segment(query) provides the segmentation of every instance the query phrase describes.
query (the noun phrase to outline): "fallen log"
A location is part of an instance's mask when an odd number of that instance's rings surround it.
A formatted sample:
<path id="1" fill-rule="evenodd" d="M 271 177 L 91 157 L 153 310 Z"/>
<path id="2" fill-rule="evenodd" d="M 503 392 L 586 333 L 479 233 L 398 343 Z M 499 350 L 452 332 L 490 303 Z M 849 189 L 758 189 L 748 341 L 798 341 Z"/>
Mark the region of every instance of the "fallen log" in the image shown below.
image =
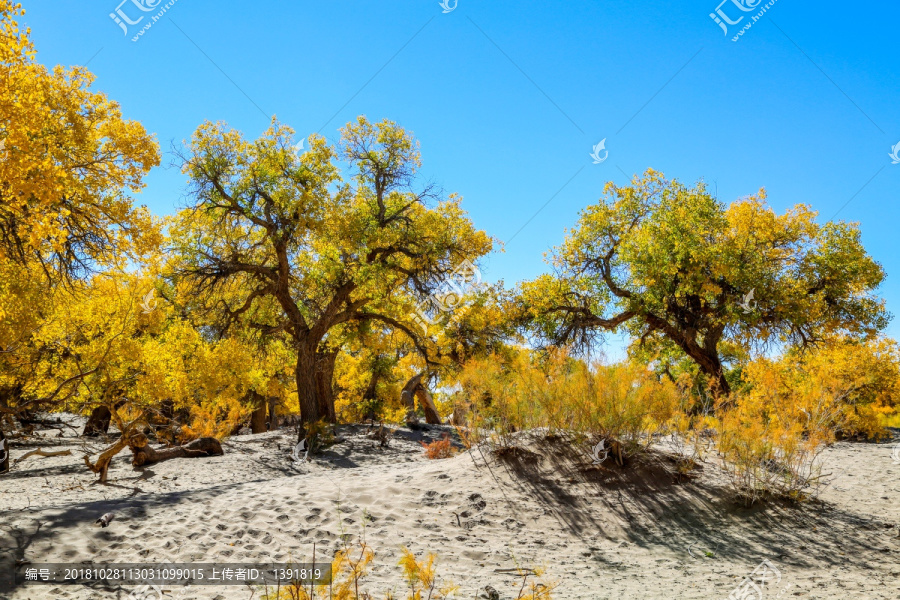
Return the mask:
<path id="1" fill-rule="evenodd" d="M 199 438 L 181 446 L 157 449 L 152 448 L 146 435 L 138 434 L 130 437 L 128 444 L 133 454 L 132 466 L 136 467 L 153 464 L 174 458 L 193 458 L 215 456 L 220 456 L 224 454 L 221 444 L 217 439 L 209 437 Z"/>

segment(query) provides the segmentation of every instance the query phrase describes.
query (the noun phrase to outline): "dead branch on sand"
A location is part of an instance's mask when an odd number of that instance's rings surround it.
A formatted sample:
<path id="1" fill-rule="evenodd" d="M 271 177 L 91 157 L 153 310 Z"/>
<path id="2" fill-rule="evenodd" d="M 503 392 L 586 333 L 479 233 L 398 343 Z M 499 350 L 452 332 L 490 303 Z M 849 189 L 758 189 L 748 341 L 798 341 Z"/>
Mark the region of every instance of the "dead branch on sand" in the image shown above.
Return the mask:
<path id="1" fill-rule="evenodd" d="M 191 458 L 224 455 L 220 442 L 214 438 L 199 438 L 181 446 L 159 449 L 152 448 L 147 437 L 142 431 L 148 426 L 142 415 L 126 424 L 114 406 L 111 409 L 111 415 L 117 426 L 122 433 L 119 439 L 111 446 L 102 452 L 96 462 L 92 464 L 88 455 L 83 456 L 85 463 L 90 470 L 100 475 L 99 482 L 106 483 L 109 465 L 113 457 L 128 446 L 133 455 L 132 464 L 135 467 L 152 464 L 173 458 Z"/>
<path id="2" fill-rule="evenodd" d="M 53 451 L 44 451 L 40 448 L 30 451 L 13 461 L 14 465 L 32 456 L 49 457 L 71 455 L 71 450 Z"/>

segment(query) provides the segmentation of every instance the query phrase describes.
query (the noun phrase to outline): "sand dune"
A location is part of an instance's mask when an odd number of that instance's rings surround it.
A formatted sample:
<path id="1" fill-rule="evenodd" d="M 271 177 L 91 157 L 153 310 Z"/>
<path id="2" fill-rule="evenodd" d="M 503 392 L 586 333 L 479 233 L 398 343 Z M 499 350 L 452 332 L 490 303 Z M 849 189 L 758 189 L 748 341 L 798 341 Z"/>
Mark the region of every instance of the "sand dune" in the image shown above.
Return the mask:
<path id="1" fill-rule="evenodd" d="M 402 591 L 398 559 L 403 545 L 418 554 L 437 552 L 439 576 L 460 585 L 460 598 L 488 597 L 485 586 L 494 588 L 502 598 L 515 598 L 520 580 L 508 572 L 518 567 L 544 567 L 559 599 L 725 599 L 765 559 L 780 572 L 780 582 L 765 587 L 763 598 L 848 598 L 895 600 L 900 597 L 900 467 L 891 460 L 891 445 L 838 443 L 826 452 L 826 470 L 833 478 L 818 500 L 800 507 L 772 505 L 743 510 L 729 501 L 721 472 L 711 460 L 691 481 L 675 482 L 663 451 L 625 470 L 590 467 L 590 459 L 557 442 L 533 442 L 528 453 L 499 458 L 473 450 L 442 461 L 425 459 L 419 440 L 438 439 L 444 429 L 399 430 L 387 449 L 367 437 L 365 427 L 341 427 L 342 441 L 307 463 L 292 462 L 293 431 L 236 436 L 224 442 L 225 457 L 177 459 L 133 471 L 126 452 L 115 460 L 108 485 L 97 485 L 80 460 L 85 444 L 71 430 L 42 432 L 45 437 L 11 448 L 13 460 L 35 447 L 74 450 L 71 456 L 26 459 L 0 480 L 0 574 L 10 574 L 17 559 L 34 562 L 265 562 L 309 559 L 315 546 L 319 558 L 363 536 L 377 554 L 365 588 L 377 598 L 388 590 Z M 15 599 L 84 599 L 127 598 L 131 588 L 113 591 L 71 586 L 0 585 L 0 597 Z M 185 592 L 166 590 L 165 598 L 252 598 L 261 591 L 234 586 L 195 586 Z M 117 514 L 109 528 L 99 528 L 93 521 L 109 510 Z"/>

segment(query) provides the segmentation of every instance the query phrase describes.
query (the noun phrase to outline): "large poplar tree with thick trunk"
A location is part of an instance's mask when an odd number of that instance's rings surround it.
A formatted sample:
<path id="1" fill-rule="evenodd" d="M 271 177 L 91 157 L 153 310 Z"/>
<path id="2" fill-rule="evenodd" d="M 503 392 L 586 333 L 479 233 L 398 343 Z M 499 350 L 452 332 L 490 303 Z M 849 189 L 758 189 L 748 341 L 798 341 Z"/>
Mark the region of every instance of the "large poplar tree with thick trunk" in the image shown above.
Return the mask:
<path id="1" fill-rule="evenodd" d="M 303 424 L 331 416 L 323 394 L 323 368 L 328 372 L 327 335 L 341 324 L 362 320 L 379 321 L 417 340 L 422 335 L 415 323 L 416 309 L 409 298 L 425 299 L 435 291 L 463 260 L 475 260 L 492 249 L 492 239 L 474 227 L 460 208 L 458 197 L 440 200 L 430 186 L 414 189 L 420 161 L 418 145 L 408 132 L 390 121 L 372 123 L 363 117 L 341 129 L 341 140 L 333 147 L 319 136 L 311 136 L 306 152 L 295 151 L 292 129 L 276 123 L 254 142 L 222 124 L 206 123 L 197 130 L 182 165 L 191 182 L 191 204 L 179 214 L 171 230 L 179 282 L 225 322 L 240 322 L 266 335 L 286 333 L 296 353 L 295 379 Z M 336 161 L 348 162 L 351 171 L 345 179 Z"/>
<path id="2" fill-rule="evenodd" d="M 719 396 L 731 393 L 725 357 L 729 348 L 762 349 L 771 344 L 806 347 L 838 335 L 853 337 L 872 335 L 887 325 L 889 317 L 875 292 L 885 276 L 882 267 L 864 251 L 856 223 L 816 223 L 816 213 L 801 204 L 780 215 L 765 204 L 765 192 L 725 205 L 710 194 L 702 182 L 690 187 L 650 170 L 624 188 L 607 183 L 605 199 L 584 209 L 578 223 L 552 257 L 556 272 L 522 285 L 520 300 L 523 320 L 538 337 L 551 344 L 592 344 L 599 336 L 616 331 L 627 333 L 650 356 L 675 352 L 694 361 Z"/>

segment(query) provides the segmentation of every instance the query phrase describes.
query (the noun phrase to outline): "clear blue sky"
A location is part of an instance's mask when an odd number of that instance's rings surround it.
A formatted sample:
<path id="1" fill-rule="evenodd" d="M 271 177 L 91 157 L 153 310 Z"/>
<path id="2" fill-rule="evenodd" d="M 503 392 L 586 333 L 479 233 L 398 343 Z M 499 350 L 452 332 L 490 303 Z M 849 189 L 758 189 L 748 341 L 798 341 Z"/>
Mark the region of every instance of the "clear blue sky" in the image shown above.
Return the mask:
<path id="1" fill-rule="evenodd" d="M 459 0 L 456 10 L 444 14 L 438 0 L 293 2 L 179 0 L 135 43 L 130 39 L 149 18 L 130 28 L 127 38 L 109 15 L 121 0 L 23 1 L 42 63 L 85 64 L 98 76 L 96 86 L 121 103 L 124 113 L 154 131 L 165 150 L 187 138 L 203 120 L 224 120 L 253 138 L 264 130 L 273 114 L 303 135 L 319 131 L 334 140 L 337 128 L 359 114 L 395 120 L 414 132 L 422 144 L 425 176 L 465 198 L 464 205 L 477 225 L 507 243 L 506 251 L 485 260 L 485 278 L 513 283 L 546 271 L 543 256 L 576 221 L 578 210 L 600 198 L 604 181 L 621 183 L 650 166 L 687 182 L 704 177 L 725 201 L 767 188 L 771 205 L 780 212 L 797 203 L 810 203 L 826 221 L 840 210 L 839 218 L 860 222 L 866 248 L 885 266 L 889 277 L 881 291 L 893 313 L 900 312 L 900 255 L 898 248 L 900 169 L 887 155 L 900 140 L 900 3 L 884 0 L 864 3 L 779 0 L 735 43 L 730 37 L 767 3 L 742 0 L 757 9 L 743 13 L 729 0 L 720 9 L 732 20 L 747 16 L 726 35 L 710 17 L 720 0 L 650 1 L 573 0 L 565 3 L 501 0 Z M 185 181 L 168 156 L 138 200 L 159 214 L 169 213 L 181 202 Z M 591 162 L 591 147 L 605 137 L 609 158 L 601 164 Z M 133 21 L 143 13 L 129 0 L 120 9 Z M 888 333 L 900 338 L 900 323 L 894 322 Z"/>

